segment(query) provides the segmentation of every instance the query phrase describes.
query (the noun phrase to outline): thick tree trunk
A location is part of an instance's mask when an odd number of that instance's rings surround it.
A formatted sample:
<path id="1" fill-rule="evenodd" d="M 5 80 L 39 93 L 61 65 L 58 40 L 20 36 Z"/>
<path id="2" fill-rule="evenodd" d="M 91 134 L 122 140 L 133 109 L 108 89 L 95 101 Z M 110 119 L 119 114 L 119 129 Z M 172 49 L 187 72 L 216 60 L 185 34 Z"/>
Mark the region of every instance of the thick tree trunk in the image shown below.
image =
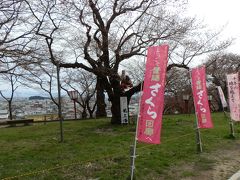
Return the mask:
<path id="1" fill-rule="evenodd" d="M 102 81 L 101 77 L 97 77 L 97 83 L 96 87 L 97 91 L 97 107 L 96 116 L 97 118 L 102 117 L 106 117 L 106 106 L 105 102 L 104 87 L 104 83 Z"/>
<path id="2" fill-rule="evenodd" d="M 141 82 L 139 85 L 138 85 L 132 88 L 128 91 L 124 92 L 122 92 L 120 86 L 120 82 L 116 80 L 112 81 L 112 87 L 114 91 L 112 98 L 110 99 L 112 103 L 111 112 L 112 110 L 112 116 L 111 123 L 114 124 L 121 124 L 121 120 L 120 103 L 120 97 L 122 96 L 126 96 L 128 101 L 128 106 L 130 101 L 130 100 L 133 94 L 134 94 L 140 91 L 142 86 Z"/>
<path id="3" fill-rule="evenodd" d="M 111 123 L 114 124 L 121 124 L 121 119 L 120 104 L 120 94 L 117 95 L 115 94 L 112 101 L 112 105 L 111 110 L 112 114 Z"/>
<path id="4" fill-rule="evenodd" d="M 114 124 L 121 124 L 121 119 L 120 104 L 120 97 L 122 93 L 121 92 L 120 85 L 119 85 L 120 83 L 113 85 L 113 87 L 114 93 L 112 98 L 111 99 L 112 106 L 111 109 L 112 114 L 111 123 Z M 116 81 L 115 83 L 117 83 Z"/>

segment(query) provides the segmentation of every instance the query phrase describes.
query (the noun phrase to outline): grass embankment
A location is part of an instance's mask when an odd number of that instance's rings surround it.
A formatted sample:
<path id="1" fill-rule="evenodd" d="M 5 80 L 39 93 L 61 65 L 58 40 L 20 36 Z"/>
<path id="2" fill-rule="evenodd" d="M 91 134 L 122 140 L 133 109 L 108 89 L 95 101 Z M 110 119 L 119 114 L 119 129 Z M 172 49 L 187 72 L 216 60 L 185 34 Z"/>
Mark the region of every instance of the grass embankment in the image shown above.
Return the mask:
<path id="1" fill-rule="evenodd" d="M 96 178 L 101 179 L 126 179 L 130 171 L 130 161 L 129 152 L 130 146 L 133 142 L 135 133 L 135 125 L 130 125 L 124 126 L 110 125 L 109 119 L 100 119 L 96 120 L 64 122 L 64 142 L 59 144 L 59 123 L 37 124 L 32 126 L 28 126 L 11 128 L 0 128 L 0 179 L 17 176 L 16 179 L 92 179 Z M 162 177 L 166 179 L 174 179 L 174 175 L 169 174 L 168 170 L 175 166 L 180 166 L 189 163 L 197 163 L 198 168 L 206 169 L 211 168 L 212 160 L 206 158 L 206 156 L 197 154 L 196 149 L 194 125 L 194 115 L 176 115 L 172 116 L 164 116 L 162 131 L 162 144 L 158 145 L 145 144 L 137 143 L 136 175 L 137 179 L 158 179 Z M 229 133 L 229 127 L 228 122 L 224 117 L 222 113 L 217 113 L 212 115 L 214 122 L 214 129 L 201 130 L 203 146 L 203 150 L 205 154 L 210 154 L 220 148 L 227 148 L 235 143 L 239 138 L 234 141 L 228 137 Z M 196 172 L 183 171 L 181 177 L 194 176 Z"/>

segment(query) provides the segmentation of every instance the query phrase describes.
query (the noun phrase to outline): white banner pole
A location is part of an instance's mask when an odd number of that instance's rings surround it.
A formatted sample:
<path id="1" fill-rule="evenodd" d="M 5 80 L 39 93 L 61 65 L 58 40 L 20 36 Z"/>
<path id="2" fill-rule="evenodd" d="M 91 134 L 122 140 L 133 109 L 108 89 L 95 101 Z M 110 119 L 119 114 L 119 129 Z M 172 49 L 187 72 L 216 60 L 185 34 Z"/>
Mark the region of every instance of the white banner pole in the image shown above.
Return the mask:
<path id="1" fill-rule="evenodd" d="M 134 144 L 135 145 L 131 146 L 131 151 L 130 149 L 131 156 L 130 154 L 131 160 L 131 180 L 133 180 L 134 176 L 135 165 L 136 151 L 137 142 L 138 138 L 137 140 L 137 135 L 139 123 L 140 116 L 141 102 L 142 94 L 143 86 L 143 82 L 141 85 L 141 92 L 140 90 L 141 95 L 139 99 L 138 106 L 138 111 L 137 120 L 135 133 Z M 145 52 L 145 55 L 144 62 L 146 66 L 146 50 Z"/>
<path id="2" fill-rule="evenodd" d="M 133 180 L 134 175 L 135 163 L 136 153 L 137 139 L 138 141 L 137 136 L 138 127 L 139 123 L 140 115 L 141 97 L 139 100 L 138 111 L 138 113 L 136 127 L 135 135 L 134 144 L 130 151 L 132 153 L 130 157 L 131 157 L 131 180 Z M 141 92 L 143 88 L 143 82 L 141 85 Z M 141 96 L 142 98 L 142 93 Z"/>
<path id="3" fill-rule="evenodd" d="M 202 146 L 201 138 L 200 129 L 198 124 L 198 120 L 196 112 L 197 112 L 196 109 L 195 103 L 194 102 L 195 116 L 196 131 L 196 139 L 197 147 L 197 151 L 201 153 L 203 151 Z M 191 71 L 189 71 L 190 75 L 191 84 L 192 90 L 193 88 L 192 80 Z"/>

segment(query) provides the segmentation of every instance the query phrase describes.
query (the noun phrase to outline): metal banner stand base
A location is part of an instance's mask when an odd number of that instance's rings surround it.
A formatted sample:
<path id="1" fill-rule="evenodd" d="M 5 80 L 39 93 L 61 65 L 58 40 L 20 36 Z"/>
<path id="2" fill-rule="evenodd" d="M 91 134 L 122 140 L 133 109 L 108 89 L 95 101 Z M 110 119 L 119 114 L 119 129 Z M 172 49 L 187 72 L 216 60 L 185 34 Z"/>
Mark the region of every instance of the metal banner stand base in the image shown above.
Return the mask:
<path id="1" fill-rule="evenodd" d="M 136 147 L 132 145 L 130 147 L 130 160 L 131 166 L 130 164 L 131 170 L 131 174 L 130 178 L 131 180 L 135 179 L 134 176 L 135 163 L 136 153 Z"/>
<path id="2" fill-rule="evenodd" d="M 230 131 L 232 133 L 230 134 L 231 138 L 235 138 L 234 125 L 233 121 L 231 119 L 229 123 L 230 127 Z"/>

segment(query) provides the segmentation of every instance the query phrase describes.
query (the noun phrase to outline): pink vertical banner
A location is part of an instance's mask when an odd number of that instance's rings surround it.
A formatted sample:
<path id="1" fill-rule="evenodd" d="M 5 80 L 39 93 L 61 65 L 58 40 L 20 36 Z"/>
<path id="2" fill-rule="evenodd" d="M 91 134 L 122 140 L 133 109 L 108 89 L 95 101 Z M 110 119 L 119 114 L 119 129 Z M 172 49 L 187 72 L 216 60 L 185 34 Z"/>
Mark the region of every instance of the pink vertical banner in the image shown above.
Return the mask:
<path id="1" fill-rule="evenodd" d="M 223 92 L 221 87 L 219 86 L 217 86 L 218 92 L 222 105 L 223 108 L 226 108 L 228 106 Z"/>
<path id="2" fill-rule="evenodd" d="M 140 105 L 140 113 L 137 132 L 137 137 L 138 141 L 155 144 L 160 144 L 160 138 L 162 123 L 162 118 L 164 103 L 164 91 L 165 87 L 166 71 L 168 59 L 168 45 L 163 45 L 161 46 L 157 46 L 149 47 L 148 50 L 146 66 L 144 82 L 143 92 Z"/>
<path id="3" fill-rule="evenodd" d="M 192 88 L 194 102 L 195 108 L 195 112 L 197 117 L 198 123 L 198 128 L 211 128 L 213 127 L 213 123 L 212 123 L 209 105 L 208 100 L 207 90 L 206 85 L 205 70 L 205 66 L 201 66 L 203 67 L 194 68 L 191 70 Z"/>
<path id="4" fill-rule="evenodd" d="M 240 121 L 240 98 L 239 81 L 239 73 L 236 73 L 232 74 L 228 74 L 227 76 L 228 92 L 229 98 L 230 115 L 232 120 L 236 121 Z"/>

